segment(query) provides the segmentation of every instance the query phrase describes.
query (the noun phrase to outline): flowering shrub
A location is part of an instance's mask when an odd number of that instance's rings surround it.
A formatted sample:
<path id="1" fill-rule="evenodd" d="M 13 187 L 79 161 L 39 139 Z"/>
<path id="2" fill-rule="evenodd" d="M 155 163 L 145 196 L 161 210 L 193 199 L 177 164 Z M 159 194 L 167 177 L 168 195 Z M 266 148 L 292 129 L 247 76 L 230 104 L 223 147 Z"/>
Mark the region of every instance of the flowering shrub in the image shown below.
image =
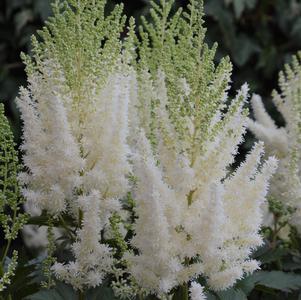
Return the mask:
<path id="1" fill-rule="evenodd" d="M 277 167 L 277 160 L 273 156 L 263 159 L 264 147 L 262 142 L 255 144 L 243 163 L 235 169 L 233 165 L 249 121 L 245 105 L 248 100 L 248 85 L 244 84 L 233 99 L 228 95 L 232 67 L 228 58 L 222 59 L 218 65 L 214 63 L 216 44 L 210 49 L 204 41 L 203 8 L 201 1 L 191 0 L 187 11 L 172 12 L 173 0 L 152 1 L 151 20 L 142 19 L 143 25 L 136 31 L 134 18 L 129 20 L 126 38 L 120 39 L 126 23 L 121 4 L 108 14 L 104 13 L 106 1 L 82 0 L 55 1 L 53 8 L 54 13 L 36 39 L 32 39 L 32 57 L 23 55 L 28 77 L 28 87 L 22 87 L 16 101 L 23 121 L 23 142 L 21 146 L 23 172 L 17 172 L 22 194 L 26 201 L 24 208 L 31 217 L 22 232 L 27 245 L 39 247 L 45 257 L 40 267 L 44 272 L 39 281 L 44 288 L 31 299 L 41 299 L 48 288 L 53 294 L 64 283 L 68 288 L 63 293 L 71 292 L 66 298 L 90 299 L 106 289 L 120 299 L 139 298 L 205 299 L 216 296 L 222 298 L 223 293 L 248 294 L 238 285 L 246 279 L 253 280 L 251 286 L 263 281 L 262 273 L 254 272 L 261 267 L 253 252 L 265 243 L 260 231 L 263 220 L 263 209 L 270 179 Z M 284 288 L 300 287 L 299 277 L 288 277 L 280 273 L 289 283 Z M 1 281 L 12 275 L 17 261 L 15 257 Z M 21 198 L 16 189 L 13 193 L 15 206 Z M 15 170 L 13 184 L 18 186 Z M 19 220 L 17 230 L 25 223 Z"/>
<path id="2" fill-rule="evenodd" d="M 301 229 L 301 213 L 300 198 L 301 194 L 300 169 L 300 120 L 301 116 L 300 77 L 300 53 L 294 57 L 292 65 L 286 65 L 285 72 L 280 72 L 279 80 L 280 92 L 274 91 L 273 96 L 273 101 L 277 108 L 284 118 L 286 123 L 284 127 L 279 128 L 268 114 L 265 109 L 259 95 L 254 95 L 252 99 L 252 105 L 256 121 L 249 120 L 249 128 L 257 137 L 265 142 L 267 153 L 277 156 L 279 160 L 279 167 L 274 177 L 272 178 L 270 192 L 271 202 L 279 200 L 289 212 L 289 219 L 282 217 L 283 221 L 288 221 L 291 225 L 296 227 L 299 233 Z"/>

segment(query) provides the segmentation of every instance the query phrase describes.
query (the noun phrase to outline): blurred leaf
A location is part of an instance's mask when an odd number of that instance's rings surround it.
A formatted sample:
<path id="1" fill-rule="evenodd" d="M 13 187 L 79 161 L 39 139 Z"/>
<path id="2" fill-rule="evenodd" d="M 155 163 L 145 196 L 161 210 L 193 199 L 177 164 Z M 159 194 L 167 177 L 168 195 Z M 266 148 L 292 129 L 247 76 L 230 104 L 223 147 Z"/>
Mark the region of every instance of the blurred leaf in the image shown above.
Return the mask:
<path id="1" fill-rule="evenodd" d="M 246 35 L 242 34 L 236 37 L 234 46 L 232 50 L 232 56 L 235 62 L 238 66 L 241 66 L 247 63 L 253 53 L 260 52 L 260 49 L 261 50 L 259 46 L 256 42 Z"/>
<path id="2" fill-rule="evenodd" d="M 217 293 L 220 300 L 247 300 L 247 298 L 243 291 L 239 289 L 235 289 L 234 288 L 230 289 L 223 291 Z"/>
<path id="3" fill-rule="evenodd" d="M 253 290 L 255 286 L 259 285 L 267 288 L 284 291 L 285 292 L 289 292 L 293 290 L 301 289 L 301 275 L 296 274 L 292 273 L 287 273 L 280 271 L 258 271 L 240 281 L 236 286 L 243 290 L 247 295 Z"/>
<path id="4" fill-rule="evenodd" d="M 235 13 L 236 18 L 239 19 L 246 8 L 251 9 L 253 9 L 255 6 L 257 2 L 257 0 L 232 0 Z"/>
<path id="5" fill-rule="evenodd" d="M 235 13 L 235 15 L 237 19 L 240 18 L 241 15 L 245 8 L 246 4 L 246 2 L 249 0 L 233 0 L 233 4 Z"/>
<path id="6" fill-rule="evenodd" d="M 111 288 L 104 286 L 100 286 L 100 287 L 89 290 L 86 295 L 87 299 L 88 300 L 97 300 L 101 299 L 102 300 L 112 300 L 117 299 L 114 295 L 113 291 Z"/>
<path id="7" fill-rule="evenodd" d="M 291 36 L 297 38 L 301 38 L 301 20 L 299 17 L 293 25 L 291 31 Z"/>
<path id="8" fill-rule="evenodd" d="M 277 260 L 281 258 L 289 253 L 288 249 L 282 248 L 274 248 L 276 249 L 271 249 L 261 256 L 257 258 L 259 259 L 261 263 L 270 263 Z"/>
<path id="9" fill-rule="evenodd" d="M 261 53 L 261 55 L 257 64 L 257 68 L 261 68 L 263 72 L 263 73 L 267 78 L 270 77 L 271 77 L 272 73 L 277 72 L 280 68 L 279 64 L 277 63 L 279 62 L 277 59 L 278 55 L 277 50 L 274 46 L 275 45 L 271 45 L 271 46 L 264 49 L 263 50 Z"/>
<path id="10" fill-rule="evenodd" d="M 16 32 L 19 34 L 23 27 L 28 23 L 34 20 L 33 12 L 29 9 L 24 9 L 16 14 L 14 18 L 16 28 Z"/>
<path id="11" fill-rule="evenodd" d="M 50 3 L 50 1 L 40 0 L 34 0 L 34 10 L 35 14 L 39 15 L 42 19 L 44 21 L 50 16 L 52 11 Z"/>
<path id="12" fill-rule="evenodd" d="M 257 0 L 246 0 L 246 5 L 249 9 L 253 9 L 256 5 L 257 4 Z"/>
<path id="13" fill-rule="evenodd" d="M 266 272 L 262 271 L 257 277 L 258 283 L 267 287 L 288 292 L 295 289 L 299 289 L 301 286 L 301 275 L 296 274 L 292 273 L 285 273 L 280 271 L 276 271 Z"/>
<path id="14" fill-rule="evenodd" d="M 58 282 L 56 286 L 52 289 L 47 290 L 47 289 L 40 290 L 40 291 L 26 298 L 25 300 L 69 300 L 78 298 L 78 293 L 70 286 L 60 282 Z M 87 291 L 85 295 L 87 300 L 114 300 L 116 299 L 113 292 L 111 288 L 103 286 Z"/>
<path id="15" fill-rule="evenodd" d="M 29 5 L 30 0 L 6 0 L 6 16 L 9 17 L 11 16 L 14 10 L 19 9 L 25 7 L 28 3 Z"/>
<path id="16" fill-rule="evenodd" d="M 78 297 L 75 291 L 69 286 L 65 284 L 58 282 L 55 288 L 51 289 L 43 289 L 36 293 L 26 298 L 25 300 L 62 300 L 73 299 L 77 299 Z"/>
<path id="17" fill-rule="evenodd" d="M 209 300 L 218 300 L 217 296 L 216 296 L 213 294 L 209 292 L 208 292 L 204 295 L 206 295 L 206 299 Z"/>

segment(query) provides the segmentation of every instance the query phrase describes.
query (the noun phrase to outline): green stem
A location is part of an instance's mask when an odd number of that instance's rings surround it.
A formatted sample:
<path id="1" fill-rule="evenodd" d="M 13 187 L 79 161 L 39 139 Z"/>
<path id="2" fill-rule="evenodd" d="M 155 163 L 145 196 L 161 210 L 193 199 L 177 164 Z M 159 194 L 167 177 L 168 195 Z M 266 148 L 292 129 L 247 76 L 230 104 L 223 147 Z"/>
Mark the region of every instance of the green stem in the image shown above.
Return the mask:
<path id="1" fill-rule="evenodd" d="M 183 298 L 181 299 L 186 300 L 190 299 L 189 298 L 188 285 L 186 282 L 184 285 L 183 283 L 182 290 L 183 290 L 182 293 Z"/>
<path id="2" fill-rule="evenodd" d="M 196 190 L 191 190 L 187 196 L 188 206 L 190 206 L 192 204 L 193 200 L 193 195 Z"/>
<path id="3" fill-rule="evenodd" d="M 142 293 L 139 293 L 138 295 L 138 299 L 141 300 L 145 299 L 144 298 Z"/>
<path id="4" fill-rule="evenodd" d="M 7 241 L 7 244 L 2 257 L 1 260 L 1 267 L 3 266 L 5 259 L 7 255 L 12 241 L 12 238 L 11 235 Z M 13 227 L 16 221 L 17 215 L 17 205 L 14 205 L 13 214 L 12 223 L 12 227 Z"/>
<path id="5" fill-rule="evenodd" d="M 4 271 L 3 266 L 4 265 L 0 264 L 0 276 L 1 278 L 4 274 Z M 1 298 L 0 297 L 0 299 L 1 299 Z"/>
<path id="6" fill-rule="evenodd" d="M 182 284 L 184 285 L 179 286 L 172 298 L 174 300 L 188 300 L 189 298 L 188 284 L 186 283 Z"/>
<path id="7" fill-rule="evenodd" d="M 271 248 L 274 249 L 276 247 L 277 243 L 278 228 L 277 225 L 278 221 L 278 217 L 274 214 L 274 227 L 273 225 L 274 229 L 273 227 L 272 239 Z"/>
<path id="8" fill-rule="evenodd" d="M 72 241 L 75 239 L 74 235 L 70 228 L 69 228 L 61 215 L 60 214 L 59 218 L 61 222 L 62 227 L 64 228 Z"/>
<path id="9" fill-rule="evenodd" d="M 78 293 L 78 300 L 85 300 L 84 292 L 80 290 Z"/>
<path id="10" fill-rule="evenodd" d="M 78 227 L 81 227 L 83 218 L 83 211 L 80 209 L 78 209 Z"/>
<path id="11" fill-rule="evenodd" d="M 6 257 L 8 253 L 9 249 L 11 245 L 12 240 L 12 236 L 10 235 L 7 241 L 7 244 L 2 257 L 1 258 L 1 267 L 0 271 L 2 276 L 4 274 L 3 265 Z M 13 215 L 11 228 L 13 228 L 16 222 L 17 216 L 18 204 L 16 203 L 14 203 L 13 207 L 12 205 L 13 211 Z M 5 184 L 3 188 L 3 193 L 5 193 L 6 187 L 7 175 L 7 171 L 8 167 L 6 165 L 6 169 L 4 182 Z M 17 173 L 16 164 L 14 167 L 14 172 Z M 15 194 L 17 194 L 16 185 L 15 187 Z"/>
<path id="12" fill-rule="evenodd" d="M 3 266 L 4 262 L 10 247 L 11 243 L 11 239 L 9 239 L 5 248 L 1 261 L 1 266 Z"/>

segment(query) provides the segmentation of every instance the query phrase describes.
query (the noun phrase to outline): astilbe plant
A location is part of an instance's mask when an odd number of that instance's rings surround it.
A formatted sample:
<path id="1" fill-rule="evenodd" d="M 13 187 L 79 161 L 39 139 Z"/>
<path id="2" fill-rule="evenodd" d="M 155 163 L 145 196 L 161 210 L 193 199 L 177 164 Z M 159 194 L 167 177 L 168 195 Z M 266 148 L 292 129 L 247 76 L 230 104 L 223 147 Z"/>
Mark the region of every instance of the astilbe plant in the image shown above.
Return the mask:
<path id="1" fill-rule="evenodd" d="M 12 253 L 12 258 L 7 258 L 10 254 L 12 241 L 16 239 L 20 230 L 26 221 L 27 215 L 20 211 L 23 200 L 20 194 L 19 184 L 17 179 L 17 175 L 20 170 L 20 166 L 18 160 L 18 155 L 15 147 L 14 138 L 7 119 L 4 114 L 4 108 L 3 104 L 0 104 L 0 223 L 1 233 L 3 236 L 3 251 L 0 257 L 0 292 L 6 289 L 10 283 L 17 266 L 18 253 L 15 249 Z M 9 294 L 7 298 L 11 299 Z"/>
<path id="2" fill-rule="evenodd" d="M 247 112 L 243 107 L 247 98 L 248 88 L 245 84 L 225 112 L 231 73 L 231 65 L 227 57 L 216 66 L 213 61 L 217 45 L 210 49 L 204 42 L 205 30 L 202 25 L 203 8 L 200 1 L 190 1 L 189 11 L 184 13 L 180 10 L 171 16 L 173 1 L 161 0 L 159 5 L 152 1 L 152 23 L 145 22 L 140 29 L 141 41 L 138 47 L 137 82 L 137 97 L 133 99 L 138 118 L 133 142 L 133 171 L 137 178 L 133 192 L 136 205 L 137 218 L 134 225 L 135 235 L 130 244 L 139 252 L 127 254 L 130 272 L 135 279 L 147 292 L 162 295 L 166 294 L 179 285 L 187 286 L 188 282 L 199 276 L 206 278 L 209 287 L 215 290 L 227 289 L 246 273 L 252 272 L 258 268 L 258 262 L 249 259 L 250 252 L 262 243 L 262 238 L 258 233 L 262 219 L 260 207 L 264 201 L 270 176 L 275 171 L 276 163 L 274 157 L 261 164 L 263 147 L 261 143 L 255 145 L 245 162 L 234 172 L 230 173 L 228 168 L 234 161 L 238 146 L 242 142 L 247 122 Z M 193 294 L 195 294 L 197 283 L 193 283 Z"/>
<path id="3" fill-rule="evenodd" d="M 55 263 L 52 268 L 58 278 L 70 284 L 76 289 L 81 290 L 101 284 L 106 274 L 113 270 L 113 253 L 111 248 L 102 241 L 101 232 L 107 229 L 111 216 L 120 210 L 119 200 L 127 193 L 128 187 L 126 176 L 131 170 L 128 160 L 129 149 L 126 143 L 128 122 L 127 117 L 127 108 L 129 99 L 128 78 L 122 71 L 123 65 L 121 51 L 120 33 L 124 25 L 121 6 L 116 6 L 113 12 L 106 18 L 104 14 L 105 1 L 57 1 L 54 5 L 54 15 L 40 34 L 42 43 L 33 38 L 33 58 L 24 57 L 27 66 L 28 84 L 27 88 L 22 88 L 17 102 L 23 122 L 23 161 L 28 171 L 19 175 L 24 185 L 23 194 L 26 198 L 29 212 L 39 210 L 49 216 L 51 223 L 59 222 L 69 236 L 74 260 L 69 262 Z M 49 247 L 53 250 L 53 237 Z M 50 258 L 48 266 L 54 262 Z"/>
<path id="4" fill-rule="evenodd" d="M 279 83 L 280 91 L 274 91 L 272 97 L 273 102 L 284 119 L 285 123 L 284 127 L 278 127 L 275 122 L 267 112 L 259 95 L 254 95 L 251 100 L 255 119 L 255 121 L 250 119 L 248 126 L 258 139 L 264 141 L 268 155 L 275 155 L 279 160 L 279 166 L 276 173 L 271 180 L 271 185 L 269 195 L 272 211 L 275 206 L 280 208 L 279 214 L 283 217 L 277 222 L 282 223 L 281 227 L 288 222 L 298 230 L 299 234 L 301 233 L 301 179 L 300 174 L 301 156 L 300 158 L 301 142 L 301 67 L 300 63 L 301 53 L 292 58 L 292 64 L 285 67 L 285 71 L 279 73 Z M 268 217 L 265 224 L 270 225 L 271 222 Z"/>
<path id="5" fill-rule="evenodd" d="M 276 161 L 273 157 L 262 163 L 263 144 L 256 144 L 244 163 L 234 172 L 229 171 L 246 128 L 247 111 L 243 108 L 248 96 L 248 85 L 243 86 L 227 109 L 227 103 L 232 63 L 226 57 L 216 66 L 213 61 L 216 47 L 210 48 L 204 43 L 203 8 L 200 1 L 190 1 L 188 12 L 178 11 L 172 16 L 173 1 L 152 2 L 153 25 L 145 20 L 138 39 L 134 22 L 131 18 L 127 38 L 122 42 L 120 36 L 125 24 L 121 6 L 117 6 L 107 17 L 104 12 L 106 1 L 70 0 L 54 2 L 54 15 L 40 33 L 40 41 L 33 38 L 33 58 L 23 57 L 27 66 L 28 86 L 21 89 L 17 102 L 23 122 L 23 161 L 27 171 L 19 175 L 29 213 L 46 215 L 48 219 L 48 258 L 45 265 L 51 268 L 56 278 L 72 285 L 82 299 L 84 290 L 103 284 L 105 277 L 110 280 L 116 295 L 125 298 L 153 294 L 162 298 L 180 292 L 187 298 L 189 285 L 191 299 L 205 299 L 204 287 L 199 284 L 197 278 L 201 277 L 206 280 L 210 289 L 219 290 L 227 289 L 246 274 L 259 268 L 258 262 L 249 258 L 251 251 L 263 243 L 259 231 L 262 220 L 261 207 L 265 199 L 269 179 L 276 167 Z M 62 236 L 68 237 L 73 259 L 56 262 L 51 255 L 55 252 L 54 227 L 60 227 Z"/>

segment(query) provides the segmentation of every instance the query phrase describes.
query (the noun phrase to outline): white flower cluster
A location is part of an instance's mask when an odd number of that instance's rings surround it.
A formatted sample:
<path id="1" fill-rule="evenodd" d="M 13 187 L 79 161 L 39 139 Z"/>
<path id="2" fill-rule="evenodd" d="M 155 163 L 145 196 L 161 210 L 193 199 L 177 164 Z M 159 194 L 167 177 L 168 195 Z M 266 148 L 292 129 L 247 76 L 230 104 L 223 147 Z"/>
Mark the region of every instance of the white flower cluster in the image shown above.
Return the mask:
<path id="1" fill-rule="evenodd" d="M 107 274 L 116 272 L 114 247 L 108 245 L 107 235 L 114 239 L 114 228 L 110 223 L 113 216 L 128 214 L 120 202 L 129 192 L 133 199 L 135 216 L 131 219 L 133 234 L 131 240 L 124 240 L 126 234 L 119 234 L 116 239 L 125 249 L 119 255 L 122 274 L 129 273 L 120 281 L 129 279 L 145 293 L 164 296 L 179 285 L 186 284 L 202 275 L 212 289 L 221 290 L 231 286 L 246 273 L 252 272 L 259 267 L 257 261 L 249 259 L 251 252 L 263 242 L 259 232 L 262 220 L 261 206 L 265 200 L 269 180 L 278 162 L 272 157 L 262 163 L 263 143 L 256 144 L 244 163 L 236 170 L 230 170 L 246 129 L 247 115 L 243 107 L 248 97 L 248 86 L 244 85 L 226 111 L 231 69 L 230 62 L 225 58 L 216 68 L 213 62 L 214 52 L 201 42 L 204 30 L 199 19 L 202 9 L 197 1 L 191 0 L 191 20 L 184 14 L 178 23 L 179 13 L 167 23 L 169 27 L 163 38 L 156 36 L 157 31 L 149 27 L 154 49 L 144 40 L 138 49 L 140 56 L 138 62 L 134 61 L 136 36 L 132 25 L 128 38 L 124 44 L 120 42 L 120 29 L 124 25 L 119 6 L 106 20 L 104 16 L 104 1 L 97 2 L 86 0 L 62 6 L 57 1 L 55 15 L 50 26 L 51 34 L 45 29 L 43 43 L 35 45 L 34 60 L 28 63 L 28 88 L 22 88 L 17 102 L 23 122 L 23 160 L 27 171 L 19 176 L 24 186 L 23 193 L 31 210 L 39 213 L 44 211 L 60 221 L 66 214 L 73 220 L 67 226 L 75 236 L 70 246 L 74 259 L 69 262 L 56 263 L 52 268 L 57 277 L 80 290 L 100 285 Z M 203 287 L 194 282 L 190 289 L 191 299 L 205 299 Z M 165 14 L 172 6 L 172 1 L 162 1 L 162 23 L 157 17 L 156 21 L 159 28 L 166 21 Z M 160 7 L 153 4 L 154 8 L 160 11 Z M 61 14 L 61 8 L 68 10 Z"/>
<path id="2" fill-rule="evenodd" d="M 93 287 L 100 284 L 112 265 L 111 249 L 102 243 L 100 233 L 108 225 L 111 214 L 120 210 L 119 200 L 125 195 L 128 190 L 126 175 L 130 173 L 131 168 L 128 162 L 129 149 L 126 143 L 128 132 L 128 126 L 129 78 L 118 73 L 109 76 L 106 85 L 86 104 L 85 111 L 81 108 L 80 112 L 76 113 L 77 106 L 72 104 L 71 94 L 63 91 L 64 79 L 59 90 L 58 79 L 45 67 L 42 75 L 35 73 L 28 77 L 29 85 L 27 89 L 22 89 L 17 102 L 20 109 L 23 122 L 23 161 L 29 172 L 20 174 L 20 178 L 25 185 L 23 193 L 28 202 L 26 206 L 33 215 L 44 210 L 55 216 L 64 213 L 69 213 L 76 220 L 82 214 L 75 243 L 71 246 L 76 260 L 66 265 L 58 264 L 54 266 L 55 273 L 63 280 L 70 283 L 77 289 L 81 289 L 85 286 Z M 38 229 L 31 227 L 27 227 L 24 233 L 30 236 L 29 243 L 45 246 L 46 227 Z M 32 237 L 33 233 L 37 234 L 33 241 Z"/>
<path id="3" fill-rule="evenodd" d="M 83 214 L 82 227 L 77 231 L 78 241 L 71 246 L 74 254 L 75 260 L 74 262 L 69 262 L 66 266 L 60 263 L 56 263 L 53 268 L 57 278 L 69 283 L 76 289 L 81 289 L 85 286 L 95 287 L 101 284 L 104 278 L 105 274 L 109 272 L 113 264 L 113 260 L 111 250 L 107 245 L 101 243 L 100 229 L 103 228 L 101 216 L 101 199 L 99 191 L 93 189 L 88 196 L 82 196 L 78 198 L 78 208 L 82 210 Z"/>
<path id="4" fill-rule="evenodd" d="M 292 66 L 287 65 L 285 73 L 281 71 L 279 80 L 280 92 L 273 91 L 273 102 L 278 110 L 282 115 L 285 121 L 285 127 L 278 127 L 275 122 L 269 115 L 264 106 L 260 96 L 254 95 L 251 101 L 253 109 L 255 121 L 249 119 L 248 126 L 258 139 L 264 141 L 267 155 L 275 155 L 279 160 L 279 167 L 272 179 L 269 195 L 275 199 L 282 201 L 286 205 L 292 207 L 295 211 L 290 219 L 290 223 L 296 227 L 301 234 L 301 175 L 300 171 L 301 161 L 301 133 L 300 129 L 301 115 L 301 77 L 300 54 L 298 58 L 294 56 Z"/>
<path id="5" fill-rule="evenodd" d="M 233 163 L 238 144 L 241 143 L 248 117 L 243 113 L 243 105 L 247 97 L 248 88 L 244 85 L 229 109 L 229 113 L 223 114 L 218 111 L 211 125 L 212 132 L 217 122 L 224 120 L 224 127 L 210 140 L 206 142 L 205 153 L 192 161 L 189 153 L 184 151 L 180 141 L 176 135 L 166 109 L 167 97 L 164 76 L 159 71 L 158 80 L 155 84 L 157 96 L 161 103 L 157 110 L 160 127 L 157 132 L 158 144 L 157 151 L 153 151 L 143 129 L 137 135 L 135 149 L 133 156 L 133 171 L 138 180 L 133 192 L 136 203 L 136 213 L 138 217 L 134 226 L 135 235 L 131 242 L 133 247 L 139 251 L 138 255 L 131 253 L 127 255 L 130 271 L 139 285 L 151 293 L 162 294 L 168 293 L 173 287 L 180 285 L 199 275 L 205 276 L 213 289 L 222 290 L 231 286 L 246 273 L 252 272 L 259 268 L 258 262 L 249 259 L 250 252 L 263 243 L 258 231 L 262 221 L 262 215 L 260 207 L 264 201 L 270 176 L 275 172 L 277 161 L 272 157 L 264 163 L 258 172 L 263 152 L 263 143 L 257 144 L 242 165 L 232 175 L 228 176 L 227 166 Z M 150 80 L 146 76 L 145 81 Z M 146 90 L 151 91 L 155 88 Z"/>
<path id="6" fill-rule="evenodd" d="M 205 300 L 206 298 L 203 291 L 204 288 L 199 284 L 195 282 L 192 282 L 191 285 L 189 292 L 191 300 Z"/>
<path id="7" fill-rule="evenodd" d="M 65 199 L 72 198 L 73 191 L 80 182 L 80 178 L 79 174 L 84 165 L 84 161 L 80 156 L 80 151 L 76 144 L 76 140 L 72 134 L 64 102 L 65 95 L 61 94 L 57 86 L 57 80 L 53 76 L 48 62 L 44 64 L 43 74 L 35 73 L 28 77 L 28 88 L 21 88 L 20 95 L 17 100 L 17 104 L 22 114 L 23 126 L 23 136 L 24 142 L 21 149 L 24 151 L 23 160 L 25 166 L 29 169 L 28 173 L 19 174 L 21 181 L 29 186 L 22 191 L 28 201 L 34 203 L 38 208 L 47 210 L 51 213 L 58 214 L 66 209 L 67 203 Z"/>

